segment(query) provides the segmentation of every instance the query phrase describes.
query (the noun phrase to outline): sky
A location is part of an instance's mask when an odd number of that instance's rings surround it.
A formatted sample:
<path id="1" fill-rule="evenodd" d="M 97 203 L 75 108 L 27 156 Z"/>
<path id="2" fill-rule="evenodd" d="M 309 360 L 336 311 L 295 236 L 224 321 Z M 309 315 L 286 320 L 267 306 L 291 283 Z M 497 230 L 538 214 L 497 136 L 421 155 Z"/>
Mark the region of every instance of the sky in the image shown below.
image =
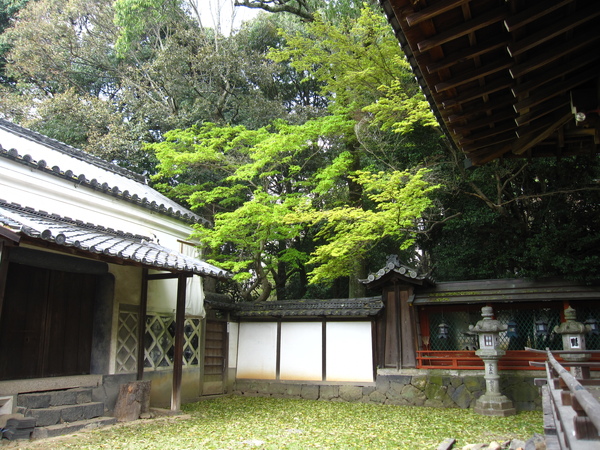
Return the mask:
<path id="1" fill-rule="evenodd" d="M 214 28 L 220 23 L 222 34 L 230 34 L 232 29 L 238 29 L 243 21 L 249 20 L 255 17 L 261 10 L 242 7 L 233 7 L 234 0 L 196 0 L 198 5 L 201 16 L 202 24 L 208 27 Z"/>

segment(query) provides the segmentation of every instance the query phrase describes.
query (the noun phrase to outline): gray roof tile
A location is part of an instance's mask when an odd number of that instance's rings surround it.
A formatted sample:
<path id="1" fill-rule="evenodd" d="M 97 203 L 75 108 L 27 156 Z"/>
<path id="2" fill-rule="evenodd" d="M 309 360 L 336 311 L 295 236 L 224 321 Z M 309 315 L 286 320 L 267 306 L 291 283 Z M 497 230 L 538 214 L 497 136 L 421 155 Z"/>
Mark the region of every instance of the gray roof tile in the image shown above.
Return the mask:
<path id="1" fill-rule="evenodd" d="M 60 245 L 66 247 L 72 247 L 86 252 L 109 255 L 118 258 L 143 264 L 156 269 L 172 271 L 182 271 L 219 278 L 230 278 L 229 273 L 201 260 L 184 255 L 166 248 L 154 242 L 149 237 L 136 235 L 70 219 L 23 207 L 19 205 L 0 200 L 0 226 L 13 232 Z"/>

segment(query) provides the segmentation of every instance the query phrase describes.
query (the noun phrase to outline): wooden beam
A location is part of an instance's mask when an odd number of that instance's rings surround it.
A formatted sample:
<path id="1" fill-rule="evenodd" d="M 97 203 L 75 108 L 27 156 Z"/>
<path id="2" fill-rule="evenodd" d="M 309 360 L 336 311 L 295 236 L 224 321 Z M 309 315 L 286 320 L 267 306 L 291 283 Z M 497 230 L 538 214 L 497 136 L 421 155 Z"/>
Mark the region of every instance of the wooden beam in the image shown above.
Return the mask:
<path id="1" fill-rule="evenodd" d="M 538 32 L 534 33 L 519 41 L 508 45 L 507 50 L 512 57 L 517 56 L 575 28 L 599 16 L 600 14 L 600 9 L 597 4 L 594 4 L 586 9 L 578 11 L 576 14 L 570 15 Z"/>
<path id="2" fill-rule="evenodd" d="M 140 303 L 138 315 L 137 328 L 137 339 L 138 343 L 137 354 L 137 380 L 143 380 L 145 357 L 145 332 L 147 308 L 148 290 L 148 269 L 143 267 L 142 272 Z"/>
<path id="3" fill-rule="evenodd" d="M 443 0 L 414 13 L 407 15 L 406 19 L 409 26 L 413 26 L 419 23 L 433 18 L 448 11 L 458 7 L 464 4 L 469 2 L 471 0 Z"/>
<path id="4" fill-rule="evenodd" d="M 552 98 L 563 94 L 571 90 L 581 84 L 598 77 L 598 70 L 595 66 L 585 71 L 577 74 L 563 81 L 533 92 L 531 92 L 529 97 L 521 101 L 517 102 L 513 105 L 514 110 L 519 113 L 539 104 Z"/>
<path id="5" fill-rule="evenodd" d="M 569 108 L 569 111 L 558 116 L 559 117 L 546 125 L 544 132 L 533 133 L 522 137 L 513 144 L 512 149 L 512 154 L 521 155 L 534 146 L 547 138 L 561 126 L 574 118 Z"/>
<path id="6" fill-rule="evenodd" d="M 514 121 L 507 121 L 500 125 L 498 123 L 494 123 L 488 128 L 482 131 L 464 136 L 458 142 L 461 146 L 474 143 L 495 136 L 508 132 L 512 132 L 509 136 L 515 137 L 514 131 L 517 127 Z"/>
<path id="7" fill-rule="evenodd" d="M 454 127 L 453 129 L 456 134 L 463 135 L 470 132 L 470 131 L 484 126 L 488 126 L 493 123 L 497 123 L 509 119 L 514 119 L 518 116 L 516 113 L 509 109 L 493 114 L 489 116 L 485 116 L 481 118 L 476 120 L 468 121 L 465 125 Z"/>
<path id="8" fill-rule="evenodd" d="M 429 74 L 434 73 L 443 69 L 449 68 L 459 63 L 470 60 L 488 53 L 501 48 L 505 48 L 508 43 L 503 35 L 495 38 L 478 44 L 474 46 L 465 48 L 461 50 L 447 55 L 442 59 L 425 64 L 425 66 Z"/>
<path id="9" fill-rule="evenodd" d="M 525 59 L 525 62 L 512 67 L 509 71 L 512 77 L 516 79 L 526 74 L 543 67 L 565 56 L 573 54 L 579 50 L 591 45 L 600 38 L 600 34 L 596 28 L 563 44 L 554 47 L 549 50 L 534 57 Z"/>
<path id="10" fill-rule="evenodd" d="M 556 1 L 546 0 L 533 7 L 524 10 L 517 14 L 508 18 L 504 22 L 507 31 L 512 32 L 526 25 L 539 19 L 561 7 L 569 4 L 573 2 L 573 0 L 560 0 Z"/>
<path id="11" fill-rule="evenodd" d="M 445 108 L 452 108 L 482 97 L 486 96 L 510 87 L 514 84 L 514 80 L 499 80 L 469 89 L 462 92 L 455 97 L 450 98 L 447 100 L 442 100 L 442 106 Z"/>
<path id="12" fill-rule="evenodd" d="M 554 98 L 539 105 L 532 109 L 527 113 L 519 116 L 515 118 L 515 122 L 518 126 L 522 126 L 534 120 L 538 119 L 559 109 L 565 106 L 570 104 L 570 100 L 567 96 L 562 96 L 557 98 Z"/>
<path id="13" fill-rule="evenodd" d="M 469 34 L 505 19 L 507 15 L 506 7 L 501 7 L 483 14 L 476 18 L 431 37 L 418 42 L 417 47 L 420 52 L 424 52 L 448 42 Z"/>
<path id="14" fill-rule="evenodd" d="M 176 311 L 175 318 L 175 337 L 174 346 L 173 369 L 173 380 L 171 400 L 171 411 L 179 411 L 181 408 L 181 389 L 183 362 L 184 329 L 185 313 L 186 287 L 186 278 L 185 274 L 181 274 L 178 278 Z"/>
<path id="15" fill-rule="evenodd" d="M 500 143 L 512 141 L 516 136 L 515 130 L 504 131 L 504 132 L 485 139 L 481 139 L 473 142 L 462 145 L 463 151 L 469 153 L 479 149 L 486 148 L 494 145 Z"/>
<path id="16" fill-rule="evenodd" d="M 487 66 L 477 68 L 470 71 L 451 78 L 435 85 L 436 92 L 438 93 L 466 84 L 470 82 L 479 80 L 483 82 L 485 77 L 492 74 L 508 69 L 513 66 L 514 62 L 509 59 L 502 61 L 497 61 L 491 64 L 485 65 Z"/>
<path id="17" fill-rule="evenodd" d="M 600 58 L 600 52 L 596 53 L 587 53 L 575 59 L 557 65 L 553 68 L 545 71 L 538 76 L 524 83 L 518 85 L 514 84 L 511 90 L 515 97 L 525 94 L 534 89 L 540 88 L 543 85 L 563 77 L 573 72 L 576 72 Z"/>

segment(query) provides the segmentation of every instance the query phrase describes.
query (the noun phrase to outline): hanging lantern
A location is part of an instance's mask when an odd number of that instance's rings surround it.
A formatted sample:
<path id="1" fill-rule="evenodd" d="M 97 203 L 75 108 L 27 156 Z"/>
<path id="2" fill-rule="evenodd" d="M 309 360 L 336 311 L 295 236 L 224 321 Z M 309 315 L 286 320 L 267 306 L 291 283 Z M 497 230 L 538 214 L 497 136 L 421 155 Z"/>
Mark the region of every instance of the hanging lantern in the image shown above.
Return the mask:
<path id="1" fill-rule="evenodd" d="M 547 335 L 548 333 L 548 324 L 546 320 L 544 319 L 538 319 L 535 323 L 535 333 L 536 337 L 543 337 Z"/>
<path id="2" fill-rule="evenodd" d="M 510 338 L 514 337 L 518 337 L 517 326 L 516 322 L 512 319 L 508 321 L 507 326 L 506 336 Z"/>
<path id="3" fill-rule="evenodd" d="M 438 339 L 448 339 L 449 337 L 449 327 L 443 320 L 438 326 Z"/>
<path id="4" fill-rule="evenodd" d="M 594 317 L 590 316 L 584 323 L 589 334 L 596 335 L 600 335 L 600 328 L 598 324 L 598 322 Z"/>

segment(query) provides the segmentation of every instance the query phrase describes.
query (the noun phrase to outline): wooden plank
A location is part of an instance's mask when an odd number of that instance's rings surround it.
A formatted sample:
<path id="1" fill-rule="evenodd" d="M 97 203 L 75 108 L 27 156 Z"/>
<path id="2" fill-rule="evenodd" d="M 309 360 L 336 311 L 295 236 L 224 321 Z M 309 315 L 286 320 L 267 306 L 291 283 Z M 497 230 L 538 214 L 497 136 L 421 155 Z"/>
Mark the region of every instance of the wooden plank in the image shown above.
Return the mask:
<path id="1" fill-rule="evenodd" d="M 535 109 L 531 109 L 528 113 L 521 115 L 515 118 L 515 122 L 518 126 L 522 126 L 534 120 L 538 119 L 555 111 L 570 104 L 569 98 L 565 96 L 562 96 L 540 104 Z"/>
<path id="2" fill-rule="evenodd" d="M 515 111 L 519 113 L 552 98 L 563 94 L 569 91 L 575 87 L 583 83 L 598 77 L 598 69 L 594 67 L 568 78 L 561 82 L 551 85 L 539 90 L 534 91 L 529 97 L 521 101 L 514 103 L 513 107 Z"/>
<path id="3" fill-rule="evenodd" d="M 508 121 L 503 124 L 499 125 L 498 123 L 491 123 L 489 128 L 479 132 L 467 135 L 464 137 L 458 140 L 460 145 L 464 145 L 472 143 L 508 132 L 512 132 L 516 127 L 514 121 Z M 514 137 L 514 132 L 510 134 Z M 492 120 L 491 116 L 489 120 Z"/>
<path id="4" fill-rule="evenodd" d="M 588 53 L 568 62 L 568 64 L 559 64 L 555 67 L 534 78 L 529 81 L 518 85 L 514 84 L 511 90 L 514 96 L 517 97 L 525 94 L 534 89 L 540 88 L 543 85 L 564 77 L 573 72 L 578 72 L 582 68 L 592 63 L 600 57 L 600 52 L 596 54 L 590 54 Z"/>
<path id="5" fill-rule="evenodd" d="M 507 50 L 512 57 L 517 56 L 577 27 L 599 16 L 600 10 L 595 3 L 591 7 L 579 11 L 575 14 L 569 16 L 536 33 L 529 35 L 525 38 L 512 44 L 508 45 Z"/>
<path id="6" fill-rule="evenodd" d="M 471 0 L 443 0 L 416 12 L 415 12 L 406 16 L 406 20 L 409 26 L 413 26 L 426 20 L 432 19 L 437 16 L 462 5 L 469 2 Z"/>
<path id="7" fill-rule="evenodd" d="M 434 36 L 423 40 L 417 43 L 417 47 L 420 52 L 424 52 L 430 50 L 443 44 L 481 29 L 505 19 L 507 15 L 506 7 L 499 7 L 474 19 L 468 21 L 458 26 L 445 31 Z"/>
<path id="8" fill-rule="evenodd" d="M 524 136 L 520 136 L 519 140 L 512 145 L 512 152 L 515 154 L 520 155 L 540 142 L 546 139 L 556 131 L 558 127 L 562 126 L 570 120 L 573 120 L 571 111 L 570 110 L 562 114 L 555 114 L 555 116 L 543 124 L 544 131 L 536 131 Z"/>
<path id="9" fill-rule="evenodd" d="M 482 67 L 477 68 L 444 81 L 435 85 L 435 91 L 439 93 L 459 86 L 471 82 L 471 81 L 482 80 L 487 76 L 510 68 L 514 64 L 513 60 L 508 59 L 504 60 L 500 60 Z"/>
<path id="10" fill-rule="evenodd" d="M 565 56 L 573 54 L 579 50 L 591 45 L 600 38 L 600 33 L 596 30 L 592 30 L 569 41 L 531 58 L 527 58 L 525 62 L 512 67 L 509 71 L 512 77 L 516 79 L 526 74 L 543 67 Z"/>
<path id="11" fill-rule="evenodd" d="M 462 62 L 473 59 L 498 49 L 505 47 L 508 43 L 503 35 L 493 39 L 483 42 L 471 47 L 467 47 L 459 51 L 448 54 L 442 59 L 425 64 L 424 65 L 430 75 L 443 69 L 449 68 L 457 64 L 457 62 Z"/>
<path id="12" fill-rule="evenodd" d="M 175 324 L 174 354 L 173 359 L 173 378 L 171 400 L 171 411 L 179 411 L 181 408 L 181 389 L 183 362 L 184 328 L 185 313 L 186 285 L 186 275 L 181 273 L 178 279 Z"/>
<path id="13" fill-rule="evenodd" d="M 139 381 L 143 379 L 145 358 L 145 339 L 148 290 L 148 269 L 143 267 L 142 272 L 141 288 L 140 299 L 140 304 L 138 312 L 137 331 L 137 374 L 136 379 Z"/>
<path id="14" fill-rule="evenodd" d="M 561 7 L 569 4 L 573 2 L 573 0 L 560 0 L 556 1 L 546 0 L 545 1 L 525 10 L 506 19 L 504 23 L 508 31 L 512 32 L 526 25 L 539 19 Z"/>

